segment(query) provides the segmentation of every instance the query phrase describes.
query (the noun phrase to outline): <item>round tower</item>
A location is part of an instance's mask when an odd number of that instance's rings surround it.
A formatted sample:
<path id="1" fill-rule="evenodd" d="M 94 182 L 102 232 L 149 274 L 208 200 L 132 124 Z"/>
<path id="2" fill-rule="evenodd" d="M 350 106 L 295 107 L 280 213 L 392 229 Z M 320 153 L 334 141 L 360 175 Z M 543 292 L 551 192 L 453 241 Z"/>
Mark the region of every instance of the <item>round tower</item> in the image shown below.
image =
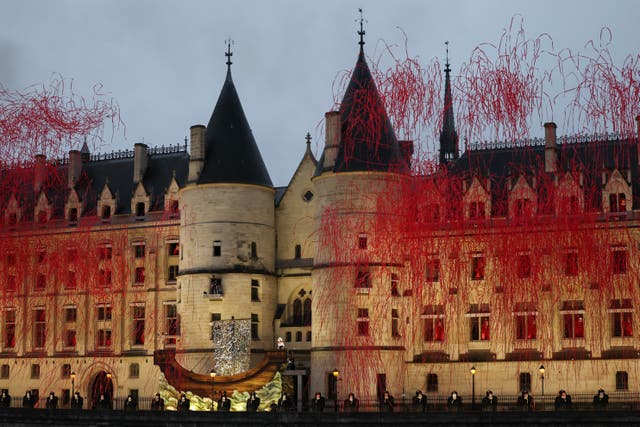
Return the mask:
<path id="1" fill-rule="evenodd" d="M 181 339 L 177 359 L 184 367 L 204 374 L 215 368 L 219 375 L 230 375 L 254 365 L 256 360 L 231 367 L 223 365 L 225 343 L 213 342 L 213 326 L 233 320 L 234 326 L 221 332 L 221 338 L 228 343 L 231 339 L 240 346 L 248 345 L 255 359 L 261 359 L 260 350 L 273 348 L 272 318 L 276 308 L 274 189 L 244 113 L 231 74 L 231 62 L 227 60 L 227 76 L 207 127 L 195 126 L 191 128 L 191 152 L 189 182 L 179 193 L 181 214 L 180 233 L 180 257 L 178 283 L 178 311 L 181 323 Z M 214 346 L 217 353 L 214 362 Z"/>
<path id="2" fill-rule="evenodd" d="M 394 287 L 397 294 L 404 270 L 396 230 L 398 223 L 396 198 L 400 196 L 407 179 L 410 148 L 402 149 L 397 140 L 365 59 L 361 29 L 360 52 L 339 109 L 326 114 L 326 143 L 313 180 L 317 201 L 316 220 L 318 244 L 314 261 L 312 315 L 311 392 L 321 391 L 342 398 L 352 391 L 364 399 L 374 399 L 383 387 L 397 393 L 402 387 L 404 351 L 400 337 L 402 312 L 401 299 L 391 299 Z"/>

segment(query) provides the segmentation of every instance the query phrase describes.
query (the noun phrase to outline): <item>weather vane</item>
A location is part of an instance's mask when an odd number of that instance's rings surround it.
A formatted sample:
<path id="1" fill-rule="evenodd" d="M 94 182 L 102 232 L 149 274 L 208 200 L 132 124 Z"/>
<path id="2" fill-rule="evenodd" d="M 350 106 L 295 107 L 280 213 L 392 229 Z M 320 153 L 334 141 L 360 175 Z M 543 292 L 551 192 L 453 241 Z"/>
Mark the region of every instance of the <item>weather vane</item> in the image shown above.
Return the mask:
<path id="1" fill-rule="evenodd" d="M 449 44 L 449 40 L 445 41 L 446 53 L 446 60 L 445 67 L 446 65 L 446 70 L 449 70 L 449 65 L 450 67 L 449 60 L 449 50 L 448 48 Z"/>
<path id="2" fill-rule="evenodd" d="M 357 32 L 360 37 L 359 45 L 362 46 L 365 44 L 364 39 L 365 32 L 363 28 L 363 23 L 368 21 L 364 20 L 362 7 L 358 9 L 358 10 L 360 14 L 360 18 L 359 20 L 360 26 L 360 30 Z"/>
<path id="3" fill-rule="evenodd" d="M 229 69 L 232 63 L 231 58 L 233 55 L 232 50 L 231 52 L 231 47 L 234 43 L 234 41 L 229 37 L 226 41 L 225 39 L 225 44 L 227 44 L 227 51 L 225 54 L 225 55 L 227 58 L 226 66 L 227 64 Z"/>

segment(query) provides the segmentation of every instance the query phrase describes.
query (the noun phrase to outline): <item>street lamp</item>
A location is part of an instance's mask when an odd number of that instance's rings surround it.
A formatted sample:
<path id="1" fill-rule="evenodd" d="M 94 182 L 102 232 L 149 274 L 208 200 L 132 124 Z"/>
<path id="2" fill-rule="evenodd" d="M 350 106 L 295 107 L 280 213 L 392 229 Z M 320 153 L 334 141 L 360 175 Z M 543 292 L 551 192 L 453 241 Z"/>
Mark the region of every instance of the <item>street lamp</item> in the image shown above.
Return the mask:
<path id="1" fill-rule="evenodd" d="M 115 388 L 112 387 L 113 394 L 112 397 L 112 409 L 115 407 L 116 403 L 116 398 L 115 394 L 116 392 Z M 107 387 L 111 382 L 112 376 L 112 374 L 111 373 L 107 373 L 106 376 L 107 380 L 108 378 L 107 386 L 105 386 L 105 392 Z"/>
<path id="2" fill-rule="evenodd" d="M 541 375 L 541 395 L 544 396 L 544 384 L 545 376 L 544 378 L 545 369 L 543 365 L 542 364 L 539 368 L 539 371 Z"/>
<path id="3" fill-rule="evenodd" d="M 339 406 L 338 399 L 338 382 L 340 373 L 338 369 L 337 368 L 333 370 L 332 375 L 334 376 L 335 380 L 335 412 L 338 412 L 338 404 Z"/>
<path id="4" fill-rule="evenodd" d="M 475 410 L 475 405 L 476 407 L 475 400 L 475 375 L 477 371 L 475 367 L 476 366 L 472 366 L 470 370 L 470 372 L 472 376 L 472 410 Z"/>
<path id="5" fill-rule="evenodd" d="M 215 410 L 214 409 L 215 391 L 215 381 L 216 373 L 214 369 L 212 369 L 209 374 L 212 381 L 212 400 L 211 411 Z"/>
<path id="6" fill-rule="evenodd" d="M 75 385 L 76 373 L 74 372 L 73 371 L 70 375 L 72 388 L 71 391 L 71 396 L 73 399 L 73 397 L 75 393 Z"/>

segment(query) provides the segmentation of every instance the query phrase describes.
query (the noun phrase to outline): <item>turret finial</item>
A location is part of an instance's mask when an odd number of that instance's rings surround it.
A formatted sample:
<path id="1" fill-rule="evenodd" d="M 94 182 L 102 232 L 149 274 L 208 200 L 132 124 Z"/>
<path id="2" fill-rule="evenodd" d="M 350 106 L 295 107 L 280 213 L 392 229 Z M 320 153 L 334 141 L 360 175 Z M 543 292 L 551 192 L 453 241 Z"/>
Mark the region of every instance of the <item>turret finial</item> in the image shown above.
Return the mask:
<path id="1" fill-rule="evenodd" d="M 362 8 L 359 8 L 358 10 L 360 14 L 360 18 L 359 20 L 360 26 L 360 30 L 357 32 L 360 37 L 359 45 L 362 47 L 365 44 L 364 39 L 365 31 L 363 27 L 363 25 L 365 21 L 363 16 L 363 12 Z"/>
<path id="2" fill-rule="evenodd" d="M 233 54 L 231 50 L 231 47 L 234 42 L 233 41 L 231 38 L 228 38 L 225 42 L 227 45 L 227 52 L 225 52 L 225 57 L 226 55 L 227 59 L 226 65 L 228 66 L 228 70 L 230 70 L 230 66 L 232 65 L 231 56 L 232 58 Z"/>

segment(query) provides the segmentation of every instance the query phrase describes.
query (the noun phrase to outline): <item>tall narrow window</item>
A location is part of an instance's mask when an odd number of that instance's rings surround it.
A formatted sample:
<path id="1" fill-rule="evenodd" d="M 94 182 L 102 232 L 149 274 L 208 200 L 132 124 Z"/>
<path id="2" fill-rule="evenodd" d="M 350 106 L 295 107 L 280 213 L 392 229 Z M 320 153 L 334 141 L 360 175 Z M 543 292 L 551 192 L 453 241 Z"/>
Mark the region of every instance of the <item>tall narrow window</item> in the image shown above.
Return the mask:
<path id="1" fill-rule="evenodd" d="M 537 335 L 537 327 L 536 323 L 537 311 L 536 307 L 534 303 L 526 302 L 528 303 L 520 303 L 516 304 L 515 313 L 514 311 L 515 323 L 516 339 L 521 340 L 535 340 Z"/>
<path id="2" fill-rule="evenodd" d="M 77 284 L 75 271 L 69 270 L 67 273 L 67 280 L 65 284 L 66 289 L 72 290 L 77 288 Z"/>
<path id="3" fill-rule="evenodd" d="M 252 313 L 251 314 L 251 336 L 252 340 L 259 340 L 259 319 L 258 314 Z"/>
<path id="4" fill-rule="evenodd" d="M 70 224 L 76 223 L 78 219 L 78 212 L 77 208 L 71 208 L 70 210 L 69 208 L 68 220 Z"/>
<path id="5" fill-rule="evenodd" d="M 134 283 L 138 285 L 143 284 L 145 281 L 145 267 L 136 267 L 135 270 L 135 281 Z"/>
<path id="6" fill-rule="evenodd" d="M 34 309 L 34 343 L 33 345 L 34 349 L 44 349 L 46 342 L 46 315 L 44 309 Z"/>
<path id="7" fill-rule="evenodd" d="M 220 321 L 221 319 L 221 313 L 211 313 L 211 320 L 210 324 L 211 326 L 211 330 L 210 339 L 213 340 L 214 334 L 214 329 L 216 322 Z"/>
<path id="8" fill-rule="evenodd" d="M 428 282 L 439 282 L 440 262 L 438 258 L 431 258 L 426 261 L 425 274 L 425 280 Z"/>
<path id="9" fill-rule="evenodd" d="M 210 282 L 210 292 L 208 292 L 212 295 L 223 295 L 222 279 L 214 275 L 211 279 Z"/>
<path id="10" fill-rule="evenodd" d="M 135 258 L 141 259 L 145 257 L 145 243 L 141 242 L 134 244 L 134 254 Z"/>
<path id="11" fill-rule="evenodd" d="M 110 350 L 112 345 L 112 333 L 111 329 L 112 313 L 112 309 L 110 305 L 106 304 L 101 304 L 97 306 L 96 323 L 96 347 L 100 350 Z"/>
<path id="12" fill-rule="evenodd" d="M 138 363 L 131 363 L 129 366 L 129 378 L 139 378 L 140 374 L 140 368 Z"/>
<path id="13" fill-rule="evenodd" d="M 145 309 L 144 305 L 133 305 L 133 320 L 132 324 L 133 330 L 133 345 L 144 345 L 145 341 Z"/>
<path id="14" fill-rule="evenodd" d="M 105 221 L 109 220 L 111 216 L 111 207 L 107 205 L 108 206 L 104 206 L 103 205 L 101 217 L 102 215 L 102 220 Z"/>
<path id="15" fill-rule="evenodd" d="M 472 219 L 483 219 L 485 216 L 485 206 L 483 202 L 471 202 L 469 205 L 469 218 Z"/>
<path id="16" fill-rule="evenodd" d="M 251 279 L 251 301 L 255 302 L 259 302 L 260 301 L 259 292 L 260 289 L 259 285 L 259 281 L 255 279 Z"/>
<path id="17" fill-rule="evenodd" d="M 145 213 L 145 204 L 142 202 L 138 202 L 136 205 L 136 216 L 139 217 L 144 217 Z"/>
<path id="18" fill-rule="evenodd" d="M 110 245 L 100 245 L 98 248 L 98 256 L 100 260 L 108 260 L 112 259 L 112 246 Z"/>
<path id="19" fill-rule="evenodd" d="M 177 277 L 179 272 L 179 266 L 177 265 L 172 265 L 168 266 L 168 272 L 167 281 L 173 283 L 177 281 Z"/>
<path id="20" fill-rule="evenodd" d="M 179 243 L 177 242 L 172 242 L 168 244 L 168 256 L 178 256 L 180 253 Z"/>
<path id="21" fill-rule="evenodd" d="M 76 346 L 76 327 L 77 311 L 76 307 L 66 307 L 64 310 L 64 320 L 65 320 L 63 336 L 64 346 L 68 348 L 72 348 Z"/>
<path id="22" fill-rule="evenodd" d="M 4 349 L 14 349 L 15 347 L 16 317 L 16 313 L 14 309 L 4 311 Z"/>
<path id="23" fill-rule="evenodd" d="M 522 391 L 531 391 L 531 377 L 530 373 L 526 372 L 521 372 L 519 376 L 519 390 Z"/>
<path id="24" fill-rule="evenodd" d="M 172 345 L 176 345 L 176 340 L 175 336 L 177 336 L 180 334 L 179 329 L 179 323 L 177 309 L 177 304 L 165 304 L 165 332 L 168 337 L 165 341 L 165 344 Z"/>
<path id="25" fill-rule="evenodd" d="M 1 368 L 0 369 L 0 379 L 9 379 L 10 377 L 10 365 L 8 364 L 2 364 Z"/>
<path id="26" fill-rule="evenodd" d="M 38 274 L 36 279 L 35 290 L 38 291 L 44 291 L 46 288 L 46 276 L 43 274 Z"/>
<path id="27" fill-rule="evenodd" d="M 369 336 L 369 313 L 367 308 L 358 308 L 357 313 L 357 335 L 362 336 Z"/>
<path id="28" fill-rule="evenodd" d="M 627 390 L 629 389 L 628 382 L 628 373 L 625 371 L 617 371 L 616 374 L 616 390 Z"/>
<path id="29" fill-rule="evenodd" d="M 518 278 L 527 278 L 531 277 L 531 272 L 532 268 L 531 263 L 531 259 L 530 255 L 526 254 L 520 254 L 517 259 L 517 274 Z"/>
<path id="30" fill-rule="evenodd" d="M 390 280 L 390 290 L 391 296 L 398 296 L 400 295 L 399 290 L 399 276 L 395 273 L 391 273 Z"/>
<path id="31" fill-rule="evenodd" d="M 565 270 L 565 275 L 570 276 L 577 276 L 578 272 L 578 255 L 577 251 L 570 251 L 565 254 L 565 265 L 564 272 Z"/>
<path id="32" fill-rule="evenodd" d="M 399 313 L 397 309 L 392 309 L 391 312 L 391 333 L 392 337 L 400 337 L 399 326 Z"/>
<path id="33" fill-rule="evenodd" d="M 609 207 L 610 212 L 626 212 L 626 197 L 624 193 L 610 193 L 609 196 Z"/>
<path id="34" fill-rule="evenodd" d="M 257 243 L 255 242 L 251 242 L 251 247 L 250 245 L 251 251 L 251 259 L 255 260 L 258 259 L 257 248 Z"/>
<path id="35" fill-rule="evenodd" d="M 571 300 L 562 302 L 561 312 L 563 319 L 563 337 L 566 339 L 584 338 L 584 303 L 580 300 Z"/>
<path id="36" fill-rule="evenodd" d="M 612 337 L 633 337 L 633 308 L 631 299 L 616 299 L 611 300 L 609 312 L 611 313 Z"/>
<path id="37" fill-rule="evenodd" d="M 112 333 L 111 329 L 100 328 L 97 332 L 97 347 L 100 349 L 109 349 L 112 345 Z"/>
<path id="38" fill-rule="evenodd" d="M 369 273 L 366 269 L 361 267 L 357 271 L 356 276 L 355 287 L 358 288 L 370 288 L 371 286 L 370 277 Z"/>
<path id="39" fill-rule="evenodd" d="M 301 325 L 302 323 L 302 303 L 300 299 L 296 298 L 293 303 L 293 324 L 296 325 Z"/>
<path id="40" fill-rule="evenodd" d="M 483 280 L 485 277 L 485 259 L 484 255 L 479 254 L 472 256 L 471 269 L 471 280 Z"/>
<path id="41" fill-rule="evenodd" d="M 294 257 L 296 259 L 300 259 L 301 257 L 301 246 L 300 244 L 296 244 L 295 246 Z"/>
<path id="42" fill-rule="evenodd" d="M 5 289 L 8 292 L 15 292 L 17 289 L 17 280 L 15 274 L 11 274 L 7 276 L 7 283 Z"/>
<path id="43" fill-rule="evenodd" d="M 437 374 L 429 373 L 431 374 L 427 374 L 427 386 L 426 391 L 429 392 L 437 392 L 438 390 L 438 376 Z"/>
<path id="44" fill-rule="evenodd" d="M 423 336 L 425 342 L 442 342 L 444 339 L 444 329 L 445 325 L 444 318 L 444 305 L 429 305 L 425 307 L 421 316 L 424 322 L 424 331 Z"/>
<path id="45" fill-rule="evenodd" d="M 358 245 L 359 249 L 363 249 L 361 250 L 367 249 L 367 237 L 366 233 L 362 232 L 361 232 L 358 237 Z"/>
<path id="46" fill-rule="evenodd" d="M 490 339 L 490 315 L 489 304 L 471 304 L 471 308 L 469 313 L 470 323 L 470 340 L 475 341 L 486 341 Z"/>
<path id="47" fill-rule="evenodd" d="M 312 302 L 311 298 L 308 298 L 304 301 L 303 306 L 303 325 L 307 326 L 311 325 L 312 316 L 311 312 L 312 306 Z"/>
<path id="48" fill-rule="evenodd" d="M 612 270 L 614 274 L 623 274 L 627 273 L 628 265 L 628 254 L 626 248 L 614 248 L 612 251 Z"/>
<path id="49" fill-rule="evenodd" d="M 218 257 L 221 256 L 221 241 L 219 240 L 215 240 L 213 246 L 213 255 L 214 257 Z"/>

